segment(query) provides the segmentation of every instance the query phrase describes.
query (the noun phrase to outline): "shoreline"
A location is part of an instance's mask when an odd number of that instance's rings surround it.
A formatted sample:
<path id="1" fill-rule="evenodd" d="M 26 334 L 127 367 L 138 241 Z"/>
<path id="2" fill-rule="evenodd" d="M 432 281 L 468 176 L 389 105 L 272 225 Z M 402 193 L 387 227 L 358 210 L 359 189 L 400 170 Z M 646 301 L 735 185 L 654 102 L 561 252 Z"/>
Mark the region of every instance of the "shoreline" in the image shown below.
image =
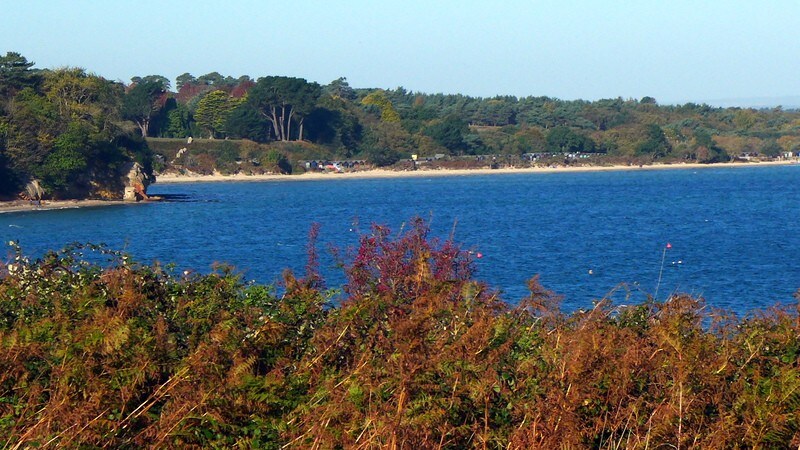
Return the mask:
<path id="1" fill-rule="evenodd" d="M 127 202 L 120 200 L 97 200 L 90 199 L 86 200 L 43 200 L 41 205 L 35 205 L 23 200 L 7 201 L 0 202 L 0 214 L 6 213 L 23 212 L 48 211 L 57 210 L 83 208 L 92 207 L 99 207 L 129 204 L 133 202 Z"/>
<path id="2" fill-rule="evenodd" d="M 688 163 L 635 166 L 620 165 L 602 166 L 546 167 L 488 169 L 422 169 L 414 171 L 397 171 L 378 169 L 353 172 L 334 173 L 320 172 L 297 175 L 278 175 L 274 174 L 260 175 L 234 175 L 162 174 L 157 176 L 156 184 L 180 184 L 206 182 L 265 182 L 342 180 L 363 179 L 415 178 L 430 177 L 484 175 L 570 173 L 591 172 L 655 170 L 673 170 L 777 166 L 798 164 L 797 160 L 789 161 L 747 162 L 706 164 Z M 65 200 L 43 201 L 40 207 L 23 200 L 0 201 L 0 214 L 20 212 L 28 212 L 138 204 L 143 202 L 127 202 L 120 200 L 93 200 Z"/>
<path id="3" fill-rule="evenodd" d="M 511 168 L 490 169 L 486 168 L 476 169 L 422 169 L 414 171 L 397 171 L 382 169 L 375 169 L 362 171 L 337 173 L 327 172 L 316 172 L 297 175 L 281 175 L 277 174 L 249 175 L 240 174 L 230 175 L 215 174 L 211 175 L 187 174 L 183 175 L 172 173 L 157 175 L 155 184 L 173 184 L 207 182 L 289 181 L 311 181 L 341 179 L 368 179 L 407 178 L 443 176 L 491 175 L 514 174 L 540 174 L 615 171 L 666 170 L 754 167 L 767 166 L 776 166 L 798 164 L 795 160 L 780 161 L 701 164 L 695 163 L 659 164 L 639 166 L 616 165 L 608 166 L 583 166 Z"/>

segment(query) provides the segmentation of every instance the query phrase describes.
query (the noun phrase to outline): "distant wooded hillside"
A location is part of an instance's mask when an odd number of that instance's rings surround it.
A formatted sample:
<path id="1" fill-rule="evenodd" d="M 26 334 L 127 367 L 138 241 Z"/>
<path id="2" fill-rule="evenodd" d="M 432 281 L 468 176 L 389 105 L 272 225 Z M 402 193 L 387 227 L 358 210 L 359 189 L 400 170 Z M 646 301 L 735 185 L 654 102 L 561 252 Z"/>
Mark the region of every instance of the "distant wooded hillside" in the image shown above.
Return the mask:
<path id="1" fill-rule="evenodd" d="M 10 52 L 0 59 L 0 195 L 12 196 L 33 179 L 39 180 L 51 196 L 90 195 L 93 181 L 127 161 L 136 160 L 149 169 L 153 158 L 142 138 L 244 140 L 252 142 L 248 150 L 234 155 L 228 144 L 216 145 L 197 165 L 236 169 L 226 159 L 278 162 L 314 158 L 366 160 L 378 166 L 391 165 L 414 154 L 422 158 L 434 156 L 556 154 L 604 154 L 613 159 L 641 163 L 661 161 L 721 162 L 736 158 L 775 158 L 800 153 L 800 111 L 776 109 L 715 108 L 705 104 L 659 105 L 655 99 L 562 100 L 545 96 L 476 98 L 457 94 L 434 94 L 414 92 L 403 89 L 353 89 L 343 77 L 324 85 L 291 76 L 231 77 L 214 72 L 196 77 L 187 73 L 178 76 L 174 89 L 169 79 L 160 75 L 136 76 L 127 84 L 111 81 L 77 68 L 39 70 L 18 53 Z"/>

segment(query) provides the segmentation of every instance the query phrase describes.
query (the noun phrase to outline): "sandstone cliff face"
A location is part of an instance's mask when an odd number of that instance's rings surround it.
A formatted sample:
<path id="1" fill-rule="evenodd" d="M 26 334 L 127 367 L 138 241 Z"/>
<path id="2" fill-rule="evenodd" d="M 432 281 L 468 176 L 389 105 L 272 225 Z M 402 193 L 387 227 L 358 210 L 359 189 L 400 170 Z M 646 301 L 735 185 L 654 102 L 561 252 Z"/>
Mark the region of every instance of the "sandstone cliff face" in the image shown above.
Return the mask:
<path id="1" fill-rule="evenodd" d="M 90 179 L 84 184 L 85 190 L 71 192 L 68 198 L 114 200 L 137 201 L 148 198 L 146 192 L 147 188 L 154 180 L 139 163 L 131 161 L 123 164 L 115 171 L 100 174 L 96 173 L 92 174 Z"/>
<path id="2" fill-rule="evenodd" d="M 148 175 L 144 171 L 142 166 L 135 162 L 131 162 L 123 166 L 122 175 L 121 177 L 124 187 L 122 195 L 124 201 L 137 201 L 149 199 L 146 193 L 147 188 L 152 181 Z"/>
<path id="3" fill-rule="evenodd" d="M 54 192 L 38 179 L 32 179 L 28 182 L 23 191 L 18 192 L 11 198 L 0 198 L 2 200 L 22 199 L 29 200 L 114 200 L 137 201 L 151 199 L 147 194 L 147 187 L 155 181 L 155 177 L 137 162 L 129 161 L 119 166 L 113 171 L 94 172 L 81 174 L 71 180 L 68 189 Z"/>

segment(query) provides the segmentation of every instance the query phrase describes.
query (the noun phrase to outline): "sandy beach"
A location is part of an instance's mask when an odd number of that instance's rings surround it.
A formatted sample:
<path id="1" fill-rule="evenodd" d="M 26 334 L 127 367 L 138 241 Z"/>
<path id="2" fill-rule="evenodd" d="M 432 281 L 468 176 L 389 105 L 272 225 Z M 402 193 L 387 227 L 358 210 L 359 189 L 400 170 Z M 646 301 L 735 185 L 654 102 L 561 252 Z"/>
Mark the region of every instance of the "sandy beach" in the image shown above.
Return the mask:
<path id="1" fill-rule="evenodd" d="M 322 172 L 306 173 L 299 175 L 233 175 L 163 174 L 157 175 L 157 184 L 205 182 L 239 182 L 262 181 L 306 181 L 343 179 L 368 179 L 482 175 L 570 173 L 579 172 L 692 169 L 727 168 L 734 168 L 798 164 L 798 161 L 772 161 L 768 162 L 701 164 L 660 164 L 640 166 L 593 166 L 480 169 L 449 169 L 405 171 L 398 171 L 378 169 L 353 172 L 334 173 Z M 27 211 L 40 211 L 128 204 L 130 202 L 98 200 L 79 200 L 43 201 L 40 206 L 21 200 L 14 201 L 0 202 L 0 214 Z"/>
<path id="2" fill-rule="evenodd" d="M 379 169 L 343 173 L 323 172 L 306 173 L 299 175 L 246 175 L 242 174 L 230 175 L 216 174 L 212 175 L 184 174 L 169 173 L 157 175 L 157 184 L 203 182 L 267 181 L 301 181 L 343 179 L 407 178 L 441 176 L 495 175 L 510 174 L 535 174 L 581 172 L 648 170 L 696 169 L 753 167 L 797 164 L 797 161 L 772 161 L 770 162 L 748 162 L 705 164 L 688 163 L 672 164 L 659 164 L 640 166 L 627 166 L 623 165 L 605 166 L 545 167 L 520 168 L 480 169 L 445 169 L 431 170 L 421 169 L 414 171 L 398 171 Z"/>

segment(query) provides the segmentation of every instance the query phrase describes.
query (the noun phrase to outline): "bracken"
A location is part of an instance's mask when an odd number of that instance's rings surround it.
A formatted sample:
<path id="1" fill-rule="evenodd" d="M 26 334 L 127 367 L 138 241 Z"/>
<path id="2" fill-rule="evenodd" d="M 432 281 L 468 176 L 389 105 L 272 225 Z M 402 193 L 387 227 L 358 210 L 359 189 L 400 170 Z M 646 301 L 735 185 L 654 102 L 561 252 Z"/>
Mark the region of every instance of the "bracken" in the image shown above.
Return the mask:
<path id="1" fill-rule="evenodd" d="M 17 247 L 0 274 L 0 440 L 4 448 L 40 447 L 187 448 L 494 448 L 498 449 L 561 448 L 786 448 L 800 445 L 800 370 L 800 321 L 797 308 L 777 307 L 743 317 L 710 308 L 699 298 L 677 295 L 665 301 L 622 307 L 600 299 L 591 311 L 561 312 L 558 297 L 531 279 L 529 296 L 512 307 L 474 276 L 471 255 L 452 242 L 431 239 L 425 222 L 415 220 L 395 238 L 387 227 L 373 226 L 344 264 L 347 281 L 336 304 L 316 270 L 315 227 L 310 238 L 308 273 L 300 278 L 287 271 L 279 288 L 247 283 L 229 267 L 220 266 L 207 275 L 173 273 L 169 267 L 139 265 L 123 254 L 94 246 L 75 246 L 30 262 Z"/>

